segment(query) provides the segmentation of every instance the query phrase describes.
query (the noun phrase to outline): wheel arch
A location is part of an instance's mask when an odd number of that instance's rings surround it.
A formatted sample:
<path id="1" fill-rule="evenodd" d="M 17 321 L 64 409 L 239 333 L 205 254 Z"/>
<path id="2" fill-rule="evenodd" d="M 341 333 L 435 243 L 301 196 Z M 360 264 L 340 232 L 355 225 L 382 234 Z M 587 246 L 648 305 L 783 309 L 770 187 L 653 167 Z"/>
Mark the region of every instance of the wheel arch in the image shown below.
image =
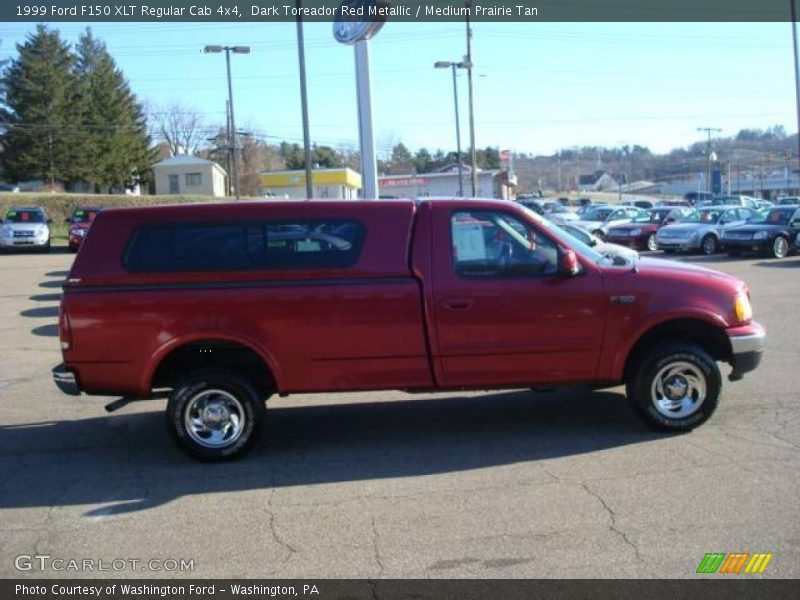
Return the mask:
<path id="1" fill-rule="evenodd" d="M 635 367 L 638 358 L 657 343 L 669 340 L 676 341 L 685 341 L 697 344 L 718 361 L 730 362 L 732 358 L 732 350 L 730 342 L 725 332 L 726 324 L 716 316 L 700 313 L 689 315 L 674 315 L 647 326 L 634 337 L 624 352 L 618 355 L 614 369 L 615 380 L 627 380 L 630 370 Z"/>
<path id="2" fill-rule="evenodd" d="M 225 332 L 196 332 L 191 334 L 173 339 L 162 345 L 153 353 L 140 384 L 143 395 L 149 395 L 156 387 L 169 387 L 170 380 L 176 375 L 176 371 L 186 365 L 197 368 L 221 366 L 244 372 L 252 377 L 255 383 L 267 380 L 276 392 L 282 388 L 282 376 L 276 360 L 270 352 L 253 341 L 241 336 Z M 220 360 L 221 355 L 222 364 L 215 362 Z"/>

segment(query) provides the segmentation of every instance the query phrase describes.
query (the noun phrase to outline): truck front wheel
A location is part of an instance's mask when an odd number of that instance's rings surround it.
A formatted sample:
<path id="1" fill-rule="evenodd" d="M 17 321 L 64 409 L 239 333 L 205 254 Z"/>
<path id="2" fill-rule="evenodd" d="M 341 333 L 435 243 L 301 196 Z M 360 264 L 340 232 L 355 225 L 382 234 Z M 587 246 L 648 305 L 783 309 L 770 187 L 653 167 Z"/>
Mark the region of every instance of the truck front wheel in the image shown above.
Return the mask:
<path id="1" fill-rule="evenodd" d="M 666 431 L 688 431 L 700 425 L 710 417 L 717 407 L 722 385 L 720 372 L 714 359 L 698 345 L 684 342 L 668 342 L 652 347 L 646 351 L 629 372 L 626 388 L 628 400 L 633 408 L 651 428 Z"/>
<path id="2" fill-rule="evenodd" d="M 205 461 L 220 461 L 233 459 L 240 456 L 252 445 L 258 434 L 264 408 L 261 396 L 249 382 L 232 371 L 207 369 L 190 374 L 175 385 L 167 406 L 166 414 L 169 431 L 181 449 L 194 458 Z"/>

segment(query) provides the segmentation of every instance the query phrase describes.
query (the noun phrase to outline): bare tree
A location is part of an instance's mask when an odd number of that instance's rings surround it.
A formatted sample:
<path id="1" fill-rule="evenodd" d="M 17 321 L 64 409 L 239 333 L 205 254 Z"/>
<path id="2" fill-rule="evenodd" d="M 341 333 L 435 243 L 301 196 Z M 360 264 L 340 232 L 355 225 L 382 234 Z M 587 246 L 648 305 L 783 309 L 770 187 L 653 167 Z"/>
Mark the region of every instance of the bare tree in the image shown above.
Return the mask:
<path id="1" fill-rule="evenodd" d="M 186 154 L 191 155 L 196 154 L 205 141 L 208 130 L 203 121 L 201 113 L 194 108 L 182 104 L 177 101 L 157 109 L 151 113 L 154 137 L 162 139 L 168 145 L 171 156 Z"/>

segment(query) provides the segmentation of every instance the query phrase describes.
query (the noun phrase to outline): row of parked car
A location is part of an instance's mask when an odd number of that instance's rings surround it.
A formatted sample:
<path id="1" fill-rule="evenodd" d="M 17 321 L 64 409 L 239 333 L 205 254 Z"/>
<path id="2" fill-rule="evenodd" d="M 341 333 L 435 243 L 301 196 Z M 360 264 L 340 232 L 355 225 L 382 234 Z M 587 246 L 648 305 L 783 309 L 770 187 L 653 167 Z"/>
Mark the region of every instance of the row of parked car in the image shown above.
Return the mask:
<path id="1" fill-rule="evenodd" d="M 30 250 L 44 252 L 49 252 L 51 245 L 51 233 L 50 226 L 52 222 L 43 207 L 11 207 L 5 214 L 0 232 L 0 247 L 3 251 L 22 250 Z M 66 221 L 69 225 L 68 240 L 69 249 L 73 252 L 77 252 L 87 233 L 92 222 L 101 209 L 97 207 L 77 207 Z"/>
<path id="2" fill-rule="evenodd" d="M 657 206 L 648 210 L 630 205 L 602 205 L 590 206 L 578 212 L 549 211 L 545 202 L 521 201 L 524 206 L 557 224 L 573 236 L 607 254 L 626 254 L 622 249 L 674 252 L 680 251 L 699 252 L 708 255 L 723 251 L 735 256 L 748 252 L 764 253 L 780 259 L 800 249 L 800 198 L 781 198 L 776 205 L 761 210 L 743 205 L 745 197 L 721 197 L 712 200 L 702 201 L 699 208 L 679 205 Z M 739 203 L 719 204 L 720 200 L 734 202 L 732 198 L 739 198 Z"/>

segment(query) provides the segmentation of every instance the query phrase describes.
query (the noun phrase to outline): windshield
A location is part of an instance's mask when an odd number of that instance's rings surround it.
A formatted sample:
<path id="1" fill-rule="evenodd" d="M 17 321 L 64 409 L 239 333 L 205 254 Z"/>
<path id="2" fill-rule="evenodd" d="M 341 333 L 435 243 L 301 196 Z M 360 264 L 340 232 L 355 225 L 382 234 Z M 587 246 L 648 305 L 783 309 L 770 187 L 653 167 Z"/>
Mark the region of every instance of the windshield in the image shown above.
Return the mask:
<path id="1" fill-rule="evenodd" d="M 672 212 L 671 208 L 670 210 L 654 210 L 648 213 L 643 214 L 637 217 L 632 221 L 635 223 L 654 223 L 659 224 Z"/>
<path id="2" fill-rule="evenodd" d="M 706 223 L 716 223 L 719 219 L 724 211 L 720 210 L 715 210 L 711 210 L 693 211 L 681 218 L 679 222 L 684 223 L 697 223 L 701 222 Z"/>
<path id="3" fill-rule="evenodd" d="M 32 210 L 11 210 L 6 213 L 5 222 L 10 223 L 45 223 L 46 220 L 43 212 Z"/>
<path id="4" fill-rule="evenodd" d="M 99 211 L 95 209 L 77 209 L 73 214 L 72 219 L 71 219 L 73 223 L 89 223 L 93 221 Z"/>
<path id="5" fill-rule="evenodd" d="M 592 208 L 586 211 L 583 216 L 583 219 L 587 221 L 605 221 L 609 216 L 613 212 L 613 208 L 600 207 L 598 208 Z"/>
<path id="6" fill-rule="evenodd" d="M 784 225 L 789 223 L 792 217 L 795 212 L 795 208 L 787 209 L 779 209 L 771 209 L 764 217 L 760 215 L 757 221 L 753 219 L 749 220 L 751 222 L 763 222 L 775 225 Z"/>

